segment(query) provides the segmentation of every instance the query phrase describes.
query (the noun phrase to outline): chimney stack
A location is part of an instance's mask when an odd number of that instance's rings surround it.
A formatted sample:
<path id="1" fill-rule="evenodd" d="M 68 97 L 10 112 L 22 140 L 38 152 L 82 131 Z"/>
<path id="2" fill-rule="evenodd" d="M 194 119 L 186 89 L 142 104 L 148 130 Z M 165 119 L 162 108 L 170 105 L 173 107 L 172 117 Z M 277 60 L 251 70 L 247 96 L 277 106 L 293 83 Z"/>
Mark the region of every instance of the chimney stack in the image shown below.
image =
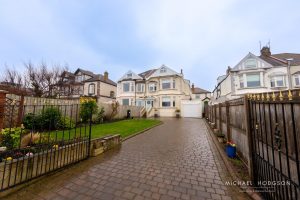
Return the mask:
<path id="1" fill-rule="evenodd" d="M 104 81 L 108 81 L 108 72 L 106 70 L 104 73 Z"/>
<path id="2" fill-rule="evenodd" d="M 183 74 L 183 69 L 181 69 L 181 74 Z"/>
<path id="3" fill-rule="evenodd" d="M 260 53 L 261 51 L 261 56 L 265 56 L 266 57 L 271 56 L 271 54 L 270 47 L 266 46 L 265 46 L 261 49 Z"/>

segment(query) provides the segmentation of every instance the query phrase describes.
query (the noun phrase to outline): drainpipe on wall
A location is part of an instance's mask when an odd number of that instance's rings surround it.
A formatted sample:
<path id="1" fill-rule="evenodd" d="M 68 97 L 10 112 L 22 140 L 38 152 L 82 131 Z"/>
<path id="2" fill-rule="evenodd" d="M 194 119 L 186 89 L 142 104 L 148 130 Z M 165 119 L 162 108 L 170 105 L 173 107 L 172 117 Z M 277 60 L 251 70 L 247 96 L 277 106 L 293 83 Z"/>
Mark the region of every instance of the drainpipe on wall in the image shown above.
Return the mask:
<path id="1" fill-rule="evenodd" d="M 288 66 L 287 67 L 288 79 L 289 89 L 292 89 L 291 72 L 290 69 L 291 65 L 291 61 L 293 61 L 293 58 L 288 58 L 290 59 L 286 59 L 287 61 Z"/>

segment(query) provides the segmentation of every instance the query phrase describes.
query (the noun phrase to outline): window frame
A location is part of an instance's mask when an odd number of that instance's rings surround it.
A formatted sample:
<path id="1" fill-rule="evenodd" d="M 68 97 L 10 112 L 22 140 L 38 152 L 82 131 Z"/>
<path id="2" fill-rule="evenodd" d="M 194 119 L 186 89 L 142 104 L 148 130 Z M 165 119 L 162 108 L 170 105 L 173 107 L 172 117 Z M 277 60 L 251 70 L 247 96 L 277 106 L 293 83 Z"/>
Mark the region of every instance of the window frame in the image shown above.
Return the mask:
<path id="1" fill-rule="evenodd" d="M 157 84 L 155 83 L 150 83 L 149 82 L 148 87 L 149 92 L 156 92 L 157 90 Z M 149 89 L 152 88 L 153 88 L 153 90 Z"/>
<path id="2" fill-rule="evenodd" d="M 122 85 L 123 92 L 129 92 L 130 92 L 130 83 L 128 82 L 124 82 Z M 128 91 L 127 90 L 125 91 L 125 85 L 127 85 L 128 83 Z"/>
<path id="3" fill-rule="evenodd" d="M 247 88 L 254 88 L 261 87 L 261 80 L 260 73 L 248 73 L 250 74 L 246 74 L 246 76 Z M 248 76 L 254 76 L 252 75 L 256 75 L 260 78 L 259 79 L 258 83 L 259 81 L 259 85 L 253 86 L 249 86 Z"/>
<path id="4" fill-rule="evenodd" d="M 144 92 L 145 88 L 144 90 L 145 87 L 145 84 L 143 83 L 137 83 L 136 86 L 136 92 L 141 92 L 139 93 Z M 140 88 L 139 89 L 139 87 L 140 87 Z"/>
<path id="5" fill-rule="evenodd" d="M 256 59 L 252 58 L 247 59 L 244 63 L 244 65 L 245 69 L 252 69 L 257 68 L 258 64 Z M 249 65 L 250 62 L 253 62 L 254 60 L 255 65 Z"/>
<path id="6" fill-rule="evenodd" d="M 285 79 L 285 75 L 276 75 L 278 76 L 274 76 L 270 77 L 270 86 L 271 88 L 286 87 Z M 278 85 L 278 81 L 280 81 L 279 78 L 282 78 L 282 85 Z M 272 86 L 272 82 L 274 82 L 274 86 Z"/>
<path id="7" fill-rule="evenodd" d="M 294 74 L 294 82 L 295 86 L 298 86 L 296 87 L 300 86 L 300 73 L 296 73 L 298 74 Z M 297 85 L 296 79 L 298 79 L 298 83 Z"/>
<path id="8" fill-rule="evenodd" d="M 165 96 L 167 97 L 162 97 L 162 105 L 161 103 L 162 107 L 171 107 L 172 103 L 171 97 Z M 168 99 L 168 101 L 165 101 L 165 99 Z"/>
<path id="9" fill-rule="evenodd" d="M 162 79 L 161 84 L 161 89 L 163 90 L 167 90 L 171 89 L 172 83 L 171 79 Z M 168 88 L 164 88 L 164 84 L 169 84 L 169 87 Z"/>
<path id="10" fill-rule="evenodd" d="M 91 95 L 95 95 L 95 83 L 90 83 L 88 86 L 88 94 Z M 93 90 L 91 93 L 91 88 L 93 85 Z"/>
<path id="11" fill-rule="evenodd" d="M 130 99 L 126 99 L 122 99 L 122 105 L 129 105 L 130 101 Z M 128 104 L 124 104 L 124 100 L 125 102 L 127 100 L 128 102 Z"/>

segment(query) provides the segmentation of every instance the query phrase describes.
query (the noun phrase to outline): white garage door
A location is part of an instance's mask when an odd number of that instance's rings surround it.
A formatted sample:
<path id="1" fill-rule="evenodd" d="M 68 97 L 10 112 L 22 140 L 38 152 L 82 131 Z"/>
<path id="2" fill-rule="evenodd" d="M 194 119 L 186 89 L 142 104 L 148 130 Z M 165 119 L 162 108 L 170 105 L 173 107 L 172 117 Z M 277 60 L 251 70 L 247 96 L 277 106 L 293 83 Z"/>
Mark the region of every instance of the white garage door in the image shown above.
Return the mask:
<path id="1" fill-rule="evenodd" d="M 201 118 L 202 116 L 202 102 L 198 101 L 182 101 L 181 104 L 181 117 L 186 117 L 197 118 Z"/>

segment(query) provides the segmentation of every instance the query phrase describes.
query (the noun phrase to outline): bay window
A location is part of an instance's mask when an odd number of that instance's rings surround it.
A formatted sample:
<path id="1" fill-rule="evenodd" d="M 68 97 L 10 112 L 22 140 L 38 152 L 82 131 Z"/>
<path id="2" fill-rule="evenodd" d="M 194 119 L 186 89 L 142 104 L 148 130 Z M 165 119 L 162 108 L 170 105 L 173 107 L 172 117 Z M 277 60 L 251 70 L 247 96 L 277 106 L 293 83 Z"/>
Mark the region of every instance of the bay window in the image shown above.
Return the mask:
<path id="1" fill-rule="evenodd" d="M 246 75 L 247 83 L 247 87 L 257 87 L 261 86 L 260 83 L 260 74 L 248 74 Z"/>
<path id="2" fill-rule="evenodd" d="M 129 92 L 130 90 L 130 83 L 123 83 L 123 92 Z"/>
<path id="3" fill-rule="evenodd" d="M 165 79 L 163 80 L 162 81 L 162 89 L 170 89 L 171 87 L 171 81 L 169 79 Z"/>
<path id="4" fill-rule="evenodd" d="M 240 88 L 244 88 L 244 79 L 242 74 L 240 77 L 239 75 L 239 78 Z"/>

